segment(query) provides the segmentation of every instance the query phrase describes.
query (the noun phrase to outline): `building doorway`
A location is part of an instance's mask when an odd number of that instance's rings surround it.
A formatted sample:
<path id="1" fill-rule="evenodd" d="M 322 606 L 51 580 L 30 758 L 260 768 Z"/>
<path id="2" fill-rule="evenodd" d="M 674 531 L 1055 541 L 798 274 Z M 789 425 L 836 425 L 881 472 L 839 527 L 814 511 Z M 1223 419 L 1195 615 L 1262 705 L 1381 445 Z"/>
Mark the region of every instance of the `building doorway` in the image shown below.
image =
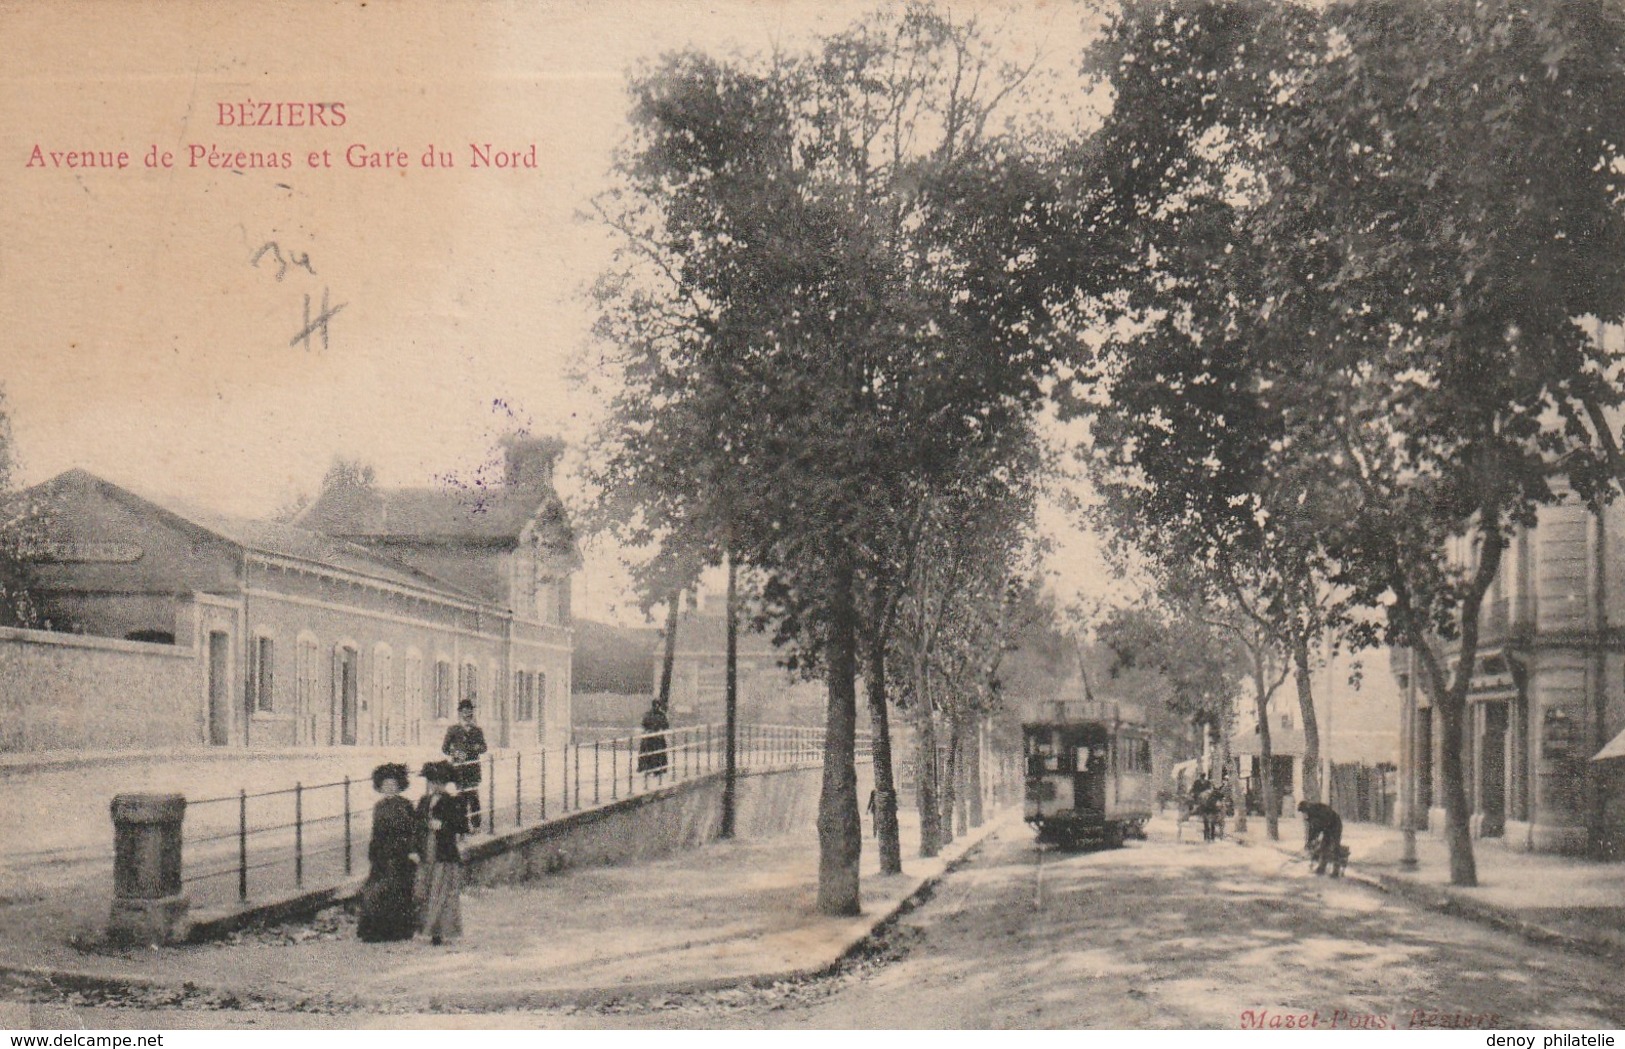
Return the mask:
<path id="1" fill-rule="evenodd" d="M 1481 704 L 1483 724 L 1478 770 L 1479 778 L 1479 807 L 1481 818 L 1480 835 L 1484 837 L 1500 837 L 1505 833 L 1506 811 L 1506 752 L 1508 725 L 1508 708 L 1505 702 L 1488 701 Z"/>
<path id="2" fill-rule="evenodd" d="M 335 650 L 334 665 L 334 692 L 333 715 L 336 722 L 336 731 L 332 733 L 339 745 L 354 746 L 357 741 L 358 699 L 358 658 L 356 648 L 341 646 Z"/>
<path id="3" fill-rule="evenodd" d="M 230 635 L 216 630 L 208 635 L 208 743 L 214 746 L 226 746 L 230 743 L 233 708 L 231 701 L 231 654 Z"/>

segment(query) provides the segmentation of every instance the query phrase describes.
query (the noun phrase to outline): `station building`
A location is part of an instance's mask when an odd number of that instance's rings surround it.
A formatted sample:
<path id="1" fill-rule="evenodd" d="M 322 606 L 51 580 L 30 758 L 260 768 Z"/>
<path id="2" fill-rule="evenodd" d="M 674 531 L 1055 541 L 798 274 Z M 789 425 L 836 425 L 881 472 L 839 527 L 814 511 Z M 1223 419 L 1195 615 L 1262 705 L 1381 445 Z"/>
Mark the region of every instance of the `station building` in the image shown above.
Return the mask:
<path id="1" fill-rule="evenodd" d="M 570 734 L 570 577 L 579 565 L 574 539 L 551 481 L 557 441 L 511 441 L 504 484 L 471 493 L 452 489 L 344 489 L 326 492 L 292 524 L 233 518 L 134 491 L 80 470 L 71 470 L 25 493 L 47 516 L 50 538 L 34 567 L 40 595 L 69 632 L 6 630 L 0 638 L 0 751 L 113 750 L 161 747 L 289 748 L 436 744 L 462 699 L 473 700 L 492 745 L 523 748 L 561 745 Z"/>

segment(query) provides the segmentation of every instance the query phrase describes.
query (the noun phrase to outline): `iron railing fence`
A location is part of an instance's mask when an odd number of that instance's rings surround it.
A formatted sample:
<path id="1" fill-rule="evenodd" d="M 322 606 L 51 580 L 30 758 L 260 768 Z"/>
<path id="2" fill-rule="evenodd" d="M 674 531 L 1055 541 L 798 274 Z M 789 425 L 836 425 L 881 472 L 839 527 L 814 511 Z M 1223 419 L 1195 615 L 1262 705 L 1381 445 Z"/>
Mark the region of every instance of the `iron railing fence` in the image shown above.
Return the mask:
<path id="1" fill-rule="evenodd" d="M 195 906 L 229 906 L 320 885 L 335 885 L 365 870 L 371 788 L 370 779 L 346 776 L 336 780 L 188 800 L 183 830 L 184 885 Z M 594 740 L 578 740 L 548 749 L 493 751 L 479 760 L 479 835 L 489 836 L 545 822 L 723 770 L 725 758 L 723 726 L 703 724 Z M 778 725 L 739 725 L 736 760 L 741 772 L 814 765 L 822 762 L 824 737 L 822 728 Z M 858 761 L 870 759 L 870 740 L 861 734 L 857 741 Z"/>

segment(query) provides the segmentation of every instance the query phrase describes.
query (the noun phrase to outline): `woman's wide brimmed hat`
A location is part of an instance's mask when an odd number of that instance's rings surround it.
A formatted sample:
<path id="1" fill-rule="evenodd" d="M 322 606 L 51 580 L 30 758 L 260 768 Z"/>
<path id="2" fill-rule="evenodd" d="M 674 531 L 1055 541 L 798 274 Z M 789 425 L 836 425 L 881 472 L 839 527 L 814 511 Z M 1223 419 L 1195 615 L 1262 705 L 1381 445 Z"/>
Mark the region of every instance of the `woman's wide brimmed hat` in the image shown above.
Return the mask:
<path id="1" fill-rule="evenodd" d="M 435 761 L 424 764 L 420 773 L 429 784 L 450 784 L 455 778 L 455 772 L 450 762 L 444 761 Z"/>
<path id="2" fill-rule="evenodd" d="M 372 782 L 375 790 L 380 790 L 383 783 L 388 780 L 393 780 L 398 783 L 403 790 L 407 787 L 410 777 L 409 769 L 404 764 L 396 763 L 386 763 L 378 766 L 372 771 Z"/>

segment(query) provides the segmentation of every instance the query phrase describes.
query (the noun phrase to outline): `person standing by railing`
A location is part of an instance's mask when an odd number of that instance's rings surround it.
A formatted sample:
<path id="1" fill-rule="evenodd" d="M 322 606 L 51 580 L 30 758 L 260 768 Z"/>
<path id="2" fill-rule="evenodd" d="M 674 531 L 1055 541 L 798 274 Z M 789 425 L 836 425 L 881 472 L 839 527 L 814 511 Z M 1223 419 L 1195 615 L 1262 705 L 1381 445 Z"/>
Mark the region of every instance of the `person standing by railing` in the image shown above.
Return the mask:
<path id="1" fill-rule="evenodd" d="M 382 797 L 375 806 L 371 836 L 368 849 L 369 873 L 361 894 L 362 909 L 357 931 L 358 938 L 368 943 L 411 939 L 417 927 L 414 894 L 417 869 L 416 858 L 424 843 L 413 805 L 401 796 L 407 785 L 409 775 L 406 765 L 384 763 L 372 772 L 373 787 Z"/>
<path id="2" fill-rule="evenodd" d="M 451 790 L 456 773 L 450 762 L 427 763 L 422 770 L 427 790 L 418 803 L 417 814 L 424 829 L 423 862 L 418 878 L 417 895 L 421 902 L 422 930 L 436 946 L 461 936 L 460 893 L 463 864 L 458 839 L 469 832 L 464 803 Z"/>
<path id="3" fill-rule="evenodd" d="M 449 757 L 455 768 L 455 783 L 466 807 L 467 822 L 471 832 L 480 829 L 481 809 L 479 791 L 482 781 L 480 758 L 489 750 L 482 730 L 475 722 L 475 708 L 472 702 L 465 699 L 458 704 L 459 721 L 448 729 L 443 741 L 442 753 Z"/>
<path id="4" fill-rule="evenodd" d="M 647 777 L 652 775 L 658 779 L 666 772 L 669 761 L 666 738 L 663 733 L 669 729 L 669 722 L 662 707 L 658 703 L 652 705 L 640 723 L 645 734 L 638 745 L 637 770 Z"/>

